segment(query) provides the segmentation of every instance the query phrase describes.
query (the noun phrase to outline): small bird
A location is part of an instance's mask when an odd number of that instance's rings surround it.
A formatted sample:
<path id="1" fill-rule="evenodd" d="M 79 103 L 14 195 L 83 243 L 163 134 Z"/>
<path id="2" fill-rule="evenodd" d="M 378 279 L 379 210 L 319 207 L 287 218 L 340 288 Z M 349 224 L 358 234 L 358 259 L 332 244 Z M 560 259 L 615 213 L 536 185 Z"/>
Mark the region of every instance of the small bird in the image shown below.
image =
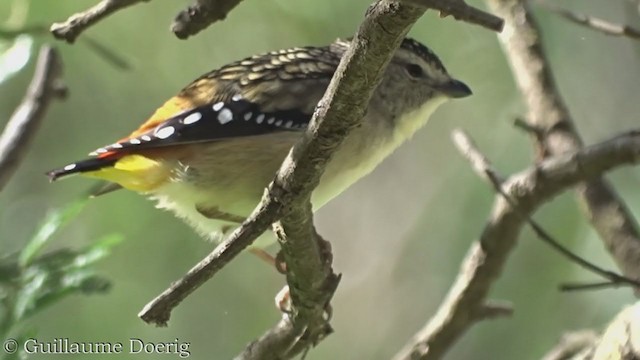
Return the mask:
<path id="1" fill-rule="evenodd" d="M 287 154 L 310 122 L 314 110 L 325 91 L 350 42 L 338 40 L 328 46 L 292 48 L 254 56 L 229 64 L 205 74 L 188 85 L 154 112 L 149 119 L 127 137 L 92 152 L 89 159 L 75 162 L 47 173 L 52 181 L 74 174 L 105 180 L 155 199 L 158 207 L 170 210 L 185 220 L 204 236 L 216 239 L 238 226 L 251 212 Z M 318 209 L 368 173 L 425 124 L 436 108 L 450 98 L 460 98 L 472 94 L 468 86 L 450 76 L 437 56 L 428 48 L 415 40 L 406 38 L 394 55 L 373 95 L 361 125 L 350 133 L 333 157 L 312 197 L 313 209 Z"/>

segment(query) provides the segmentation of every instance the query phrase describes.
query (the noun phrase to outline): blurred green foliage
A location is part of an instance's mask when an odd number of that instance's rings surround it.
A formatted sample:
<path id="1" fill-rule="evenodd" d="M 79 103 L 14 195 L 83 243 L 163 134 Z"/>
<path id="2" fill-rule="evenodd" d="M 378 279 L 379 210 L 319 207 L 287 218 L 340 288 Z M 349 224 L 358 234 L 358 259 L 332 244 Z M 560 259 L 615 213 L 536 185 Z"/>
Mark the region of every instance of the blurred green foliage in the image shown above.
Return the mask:
<path id="1" fill-rule="evenodd" d="M 309 354 L 308 359 L 388 359 L 428 319 L 444 296 L 471 241 L 477 237 L 487 219 L 494 194 L 485 183 L 477 178 L 447 139 L 452 128 L 465 127 L 504 175 L 530 165 L 530 140 L 511 125 L 514 118 L 523 114 L 523 106 L 494 33 L 430 13 L 417 23 L 410 35 L 434 48 L 451 73 L 471 86 L 475 96 L 444 105 L 427 126 L 373 173 L 323 209 L 317 218 L 317 229 L 333 243 L 336 270 L 344 276 L 333 302 L 335 333 Z M 58 42 L 46 35 L 32 35 L 37 43 L 54 42 L 63 53 L 70 96 L 64 104 L 54 103 L 28 157 L 0 199 L 0 245 L 5 253 L 22 249 L 37 220 L 93 185 L 81 177 L 50 185 L 42 173 L 82 157 L 85 153 L 125 135 L 145 119 L 156 107 L 195 77 L 225 63 L 260 52 L 300 45 L 325 44 L 336 38 L 352 36 L 371 0 L 291 0 L 245 1 L 224 20 L 185 42 L 177 39 L 167 30 L 172 19 L 188 2 L 154 0 L 117 13 L 88 30 L 74 46 Z M 134 193 L 121 191 L 90 201 L 80 215 L 57 235 L 60 246 L 89 250 L 99 234 L 118 232 L 128 239 L 98 266 L 114 283 L 107 297 L 72 297 L 48 306 L 48 311 L 35 313 L 28 321 L 43 340 L 67 336 L 74 341 L 125 341 L 132 336 L 150 341 L 190 341 L 193 359 L 229 359 L 279 318 L 272 301 L 285 279 L 250 256 L 241 256 L 175 310 L 168 328 L 159 329 L 145 325 L 135 316 L 139 309 L 215 246 L 202 240 L 184 224 Z M 601 326 L 634 297 L 627 289 L 565 294 L 557 291 L 558 282 L 594 279 L 592 275 L 567 262 L 526 231 L 490 297 L 511 300 L 517 310 L 512 318 L 480 323 L 470 330 L 447 357 L 451 359 L 538 359 L 565 330 Z M 570 24 L 543 11 L 537 12 L 558 84 L 587 144 L 604 139 L 638 125 L 639 45 L 627 39 L 613 38 Z M 596 235 L 582 217 L 570 192 L 544 207 L 535 217 L 555 236 L 577 252 L 602 265 L 614 268 Z M 91 1 L 0 1 L 0 25 L 5 18 L 17 22 L 12 3 L 28 4 L 20 23 L 47 26 L 95 3 Z M 566 0 L 563 6 L 634 24 L 640 20 L 633 4 L 622 1 Z M 20 100 L 30 77 L 31 63 L 0 85 L 0 117 L 6 120 Z M 609 176 L 634 212 L 639 210 L 638 173 L 633 169 L 622 169 Z M 95 41 L 131 69 L 118 68 L 91 43 Z M 136 355 L 136 359 L 158 359 L 153 355 Z"/>
<path id="2" fill-rule="evenodd" d="M 29 242 L 17 253 L 4 253 L 0 259 L 0 307 L 2 311 L 2 318 L 0 322 L 0 339 L 15 338 L 20 345 L 26 340 L 37 336 L 37 325 L 23 326 L 32 316 L 74 294 L 86 294 L 105 293 L 110 287 L 110 282 L 95 273 L 94 264 L 109 254 L 112 247 L 122 240 L 120 236 L 111 235 L 79 250 L 64 248 L 44 253 L 45 247 L 59 230 L 76 217 L 86 204 L 86 200 L 79 200 L 63 208 L 50 213 Z M 2 358 L 6 360 L 13 359 L 25 359 L 29 357 L 22 347 L 18 347 L 18 352 L 6 354 Z"/>

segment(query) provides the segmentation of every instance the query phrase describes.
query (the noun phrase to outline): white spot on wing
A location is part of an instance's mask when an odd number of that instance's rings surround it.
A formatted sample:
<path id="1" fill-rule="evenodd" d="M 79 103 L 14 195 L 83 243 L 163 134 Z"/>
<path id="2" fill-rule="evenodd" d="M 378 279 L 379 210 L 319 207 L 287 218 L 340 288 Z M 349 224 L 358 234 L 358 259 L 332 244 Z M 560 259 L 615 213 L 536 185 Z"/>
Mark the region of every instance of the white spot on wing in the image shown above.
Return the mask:
<path id="1" fill-rule="evenodd" d="M 161 139 L 165 139 L 169 137 L 175 133 L 175 128 L 171 126 L 167 126 L 167 127 L 162 128 L 155 131 L 155 135 L 156 137 Z"/>
<path id="2" fill-rule="evenodd" d="M 141 135 L 141 140 L 146 141 L 151 141 L 151 137 L 147 135 L 143 135 L 142 137 Z"/>
<path id="3" fill-rule="evenodd" d="M 202 114 L 199 112 L 195 112 L 186 117 L 183 121 L 183 124 L 187 125 L 192 124 L 198 121 L 202 118 Z"/>
<path id="4" fill-rule="evenodd" d="M 252 112 L 248 112 L 244 114 L 244 118 L 246 121 L 250 120 L 250 119 L 252 116 L 253 115 Z"/>
<path id="5" fill-rule="evenodd" d="M 65 171 L 69 171 L 75 169 L 77 165 L 75 164 L 71 164 L 67 165 L 63 168 Z"/>
<path id="6" fill-rule="evenodd" d="M 218 111 L 223 108 L 224 104 L 224 102 L 219 102 L 215 104 L 212 107 L 212 108 L 214 111 Z"/>
<path id="7" fill-rule="evenodd" d="M 276 120 L 274 119 L 276 118 L 272 117 L 268 119 L 267 122 L 269 124 L 274 124 L 272 123 Z"/>
<path id="8" fill-rule="evenodd" d="M 293 121 L 290 120 L 286 122 L 284 126 L 287 128 L 291 128 L 293 124 Z"/>
<path id="9" fill-rule="evenodd" d="M 131 138 L 129 142 L 134 145 L 140 144 L 142 142 L 139 139 L 135 138 L 132 139 Z"/>
<path id="10" fill-rule="evenodd" d="M 100 148 L 95 151 L 95 152 L 99 154 L 106 153 L 108 150 L 104 148 Z"/>
<path id="11" fill-rule="evenodd" d="M 218 120 L 220 123 L 221 124 L 225 124 L 233 120 L 233 115 L 232 111 L 226 108 L 222 110 L 221 110 L 219 114 L 218 115 Z"/>
<path id="12" fill-rule="evenodd" d="M 261 124 L 263 121 L 265 117 L 265 115 L 264 114 L 260 114 L 256 119 L 256 123 Z"/>
<path id="13" fill-rule="evenodd" d="M 242 96 L 239 94 L 237 94 L 233 96 L 232 99 L 234 101 L 238 101 L 242 99 Z"/>
<path id="14" fill-rule="evenodd" d="M 110 146 L 115 149 L 119 149 L 123 147 L 123 145 L 119 143 L 115 143 Z"/>
<path id="15" fill-rule="evenodd" d="M 283 121 L 281 120 L 277 120 L 275 123 L 276 126 L 280 126 L 281 125 Z"/>

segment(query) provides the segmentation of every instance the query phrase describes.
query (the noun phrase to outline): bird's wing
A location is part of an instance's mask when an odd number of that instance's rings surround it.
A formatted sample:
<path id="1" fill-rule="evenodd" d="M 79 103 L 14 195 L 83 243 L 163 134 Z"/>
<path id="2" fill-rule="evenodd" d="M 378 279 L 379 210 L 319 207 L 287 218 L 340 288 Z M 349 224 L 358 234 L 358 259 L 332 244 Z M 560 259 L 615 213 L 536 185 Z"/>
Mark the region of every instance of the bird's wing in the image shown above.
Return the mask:
<path id="1" fill-rule="evenodd" d="M 201 142 L 213 141 L 264 134 L 277 131 L 299 131 L 306 128 L 311 118 L 313 110 L 324 92 L 341 58 L 333 52 L 316 48 L 296 48 L 252 57 L 233 63 L 200 77 L 163 105 L 141 126 L 128 136 L 114 143 L 98 149 L 90 154 L 93 158 L 74 163 L 48 173 L 52 180 L 71 174 L 94 171 L 111 166 L 126 155 L 144 155 L 156 149 Z"/>

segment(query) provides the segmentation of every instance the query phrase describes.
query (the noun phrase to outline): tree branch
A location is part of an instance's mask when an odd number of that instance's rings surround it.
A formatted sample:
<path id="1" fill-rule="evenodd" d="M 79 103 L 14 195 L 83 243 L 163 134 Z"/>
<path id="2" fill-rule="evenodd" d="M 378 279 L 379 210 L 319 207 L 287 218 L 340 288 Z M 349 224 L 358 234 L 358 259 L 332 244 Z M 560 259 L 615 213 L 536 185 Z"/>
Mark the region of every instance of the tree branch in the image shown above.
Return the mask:
<path id="1" fill-rule="evenodd" d="M 502 190 L 518 207 L 510 206 L 505 197 L 499 194 L 495 198 L 492 212 L 478 241 L 473 243 L 464 261 L 460 271 L 452 287 L 436 313 L 425 327 L 416 334 L 405 347 L 393 358 L 397 360 L 412 359 L 439 359 L 464 332 L 477 321 L 482 319 L 482 313 L 490 287 L 500 274 L 511 249 L 515 246 L 516 240 L 528 217 L 545 202 L 569 187 L 598 177 L 603 173 L 618 166 L 634 164 L 640 161 L 640 130 L 622 135 L 602 143 L 584 148 L 576 152 L 569 152 L 550 157 L 537 165 L 515 175 L 503 182 Z M 485 157 L 471 147 L 461 146 L 462 151 L 470 159 L 475 169 L 481 169 L 489 164 Z"/>
<path id="2" fill-rule="evenodd" d="M 575 128 L 570 114 L 554 82 L 552 73 L 542 47 L 540 32 L 526 1 L 518 0 L 486 0 L 494 12 L 506 19 L 506 31 L 499 37 L 511 64 L 512 70 L 528 107 L 527 121 L 532 126 L 540 130 L 539 135 L 534 137 L 539 158 L 576 150 L 582 146 L 582 142 Z M 640 234 L 637 223 L 627 207 L 607 181 L 602 178 L 596 178 L 576 186 L 576 191 L 587 217 L 621 270 L 626 276 L 635 279 L 640 279 Z"/>
<path id="3" fill-rule="evenodd" d="M 550 11 L 576 24 L 598 31 L 607 35 L 627 37 L 636 40 L 640 40 L 640 30 L 630 26 L 618 24 L 584 14 L 574 12 L 544 1 L 538 1 L 537 4 Z"/>
<path id="4" fill-rule="evenodd" d="M 194 35 L 208 27 L 210 25 L 218 21 L 224 20 L 230 11 L 238 5 L 243 0 L 196 0 L 195 3 L 179 13 L 174 20 L 171 29 L 178 38 L 186 40 L 189 36 Z"/>
<path id="5" fill-rule="evenodd" d="M 52 99 L 65 97 L 66 91 L 62 83 L 62 62 L 58 53 L 55 49 L 45 45 L 40 50 L 33 78 L 21 103 L 16 109 L 7 124 L 0 138 L 0 191 L 5 187 L 24 157 L 38 129 L 44 118 L 49 105 Z"/>
<path id="6" fill-rule="evenodd" d="M 501 18 L 466 4 L 464 0 L 403 0 L 404 2 L 419 6 L 436 10 L 440 12 L 441 17 L 445 17 L 449 15 L 453 16 L 455 19 L 482 26 L 486 28 L 497 32 L 501 32 L 504 26 L 504 20 Z"/>
<path id="7" fill-rule="evenodd" d="M 94 6 L 84 11 L 75 14 L 69 17 L 65 22 L 52 24 L 50 30 L 55 38 L 67 41 L 69 43 L 73 43 L 78 36 L 89 27 L 117 11 L 136 4 L 140 2 L 145 2 L 150 0 L 103 0 Z"/>

